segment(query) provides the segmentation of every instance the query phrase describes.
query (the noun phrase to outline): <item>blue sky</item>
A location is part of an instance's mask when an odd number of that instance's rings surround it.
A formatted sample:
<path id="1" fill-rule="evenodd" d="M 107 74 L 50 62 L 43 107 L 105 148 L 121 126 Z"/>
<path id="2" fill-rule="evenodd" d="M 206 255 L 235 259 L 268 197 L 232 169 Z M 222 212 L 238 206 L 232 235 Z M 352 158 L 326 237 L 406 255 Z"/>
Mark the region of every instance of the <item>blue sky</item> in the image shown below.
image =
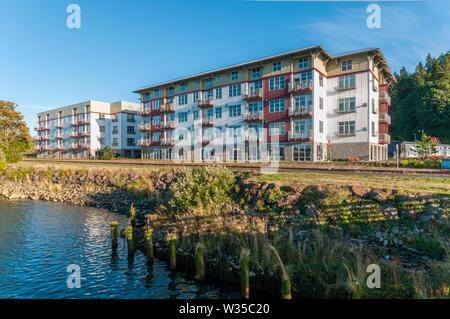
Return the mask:
<path id="1" fill-rule="evenodd" d="M 0 99 L 15 101 L 31 129 L 35 126 L 36 112 L 92 99 L 109 102 L 121 100 L 138 101 L 138 95 L 131 90 L 166 80 L 314 44 L 322 45 L 331 54 L 367 47 L 381 47 L 393 71 L 398 71 L 403 65 L 411 72 L 417 63 L 425 58 L 428 52 L 435 56 L 450 49 L 450 0 L 439 0 L 391 2 L 387 1 L 342 1 L 338 2 L 208 0 L 166 0 L 162 1 L 142 0 L 115 1 L 97 0 L 0 0 Z M 381 6 L 381 29 L 368 29 L 366 8 L 372 2 Z M 81 29 L 68 29 L 66 7 L 73 2 L 81 7 Z"/>

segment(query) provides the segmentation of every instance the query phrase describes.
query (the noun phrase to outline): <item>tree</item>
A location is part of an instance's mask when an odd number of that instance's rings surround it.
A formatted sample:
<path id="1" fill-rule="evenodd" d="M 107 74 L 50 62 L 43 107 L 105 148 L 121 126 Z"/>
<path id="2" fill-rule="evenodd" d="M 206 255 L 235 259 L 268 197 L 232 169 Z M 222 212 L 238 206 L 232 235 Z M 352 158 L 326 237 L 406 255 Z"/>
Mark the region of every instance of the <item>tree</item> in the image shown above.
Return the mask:
<path id="1" fill-rule="evenodd" d="M 22 114 L 16 110 L 18 105 L 12 102 L 0 100 L 0 147 L 5 155 L 7 162 L 16 162 L 20 160 L 22 155 L 26 151 L 32 146 L 32 142 L 28 127 L 27 127 Z"/>
<path id="2" fill-rule="evenodd" d="M 108 160 L 114 159 L 117 155 L 117 152 L 113 151 L 108 145 L 106 145 L 103 150 L 102 156 L 101 159 Z"/>
<path id="3" fill-rule="evenodd" d="M 425 158 L 429 156 L 437 153 L 437 148 L 435 148 L 439 145 L 435 142 L 436 139 L 429 136 L 425 134 L 423 134 L 421 138 L 422 139 L 416 140 L 417 147 L 416 145 L 413 149 L 418 153 L 421 158 Z"/>

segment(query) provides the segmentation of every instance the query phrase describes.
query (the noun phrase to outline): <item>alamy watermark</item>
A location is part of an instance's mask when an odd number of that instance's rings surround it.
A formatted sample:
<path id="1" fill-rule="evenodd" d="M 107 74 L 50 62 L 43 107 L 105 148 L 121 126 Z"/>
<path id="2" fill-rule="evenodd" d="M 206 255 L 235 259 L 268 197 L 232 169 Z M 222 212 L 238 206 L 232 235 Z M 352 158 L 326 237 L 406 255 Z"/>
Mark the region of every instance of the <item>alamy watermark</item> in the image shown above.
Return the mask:
<path id="1" fill-rule="evenodd" d="M 81 288 L 81 270 L 78 264 L 71 264 L 67 267 L 66 271 L 71 274 L 67 277 L 66 283 L 68 288 L 70 289 L 77 288 Z"/>
<path id="2" fill-rule="evenodd" d="M 71 4 L 67 6 L 66 11 L 66 12 L 71 14 L 67 17 L 66 23 L 67 27 L 71 29 L 76 28 L 78 29 L 81 28 L 81 9 L 79 5 L 77 4 Z"/>

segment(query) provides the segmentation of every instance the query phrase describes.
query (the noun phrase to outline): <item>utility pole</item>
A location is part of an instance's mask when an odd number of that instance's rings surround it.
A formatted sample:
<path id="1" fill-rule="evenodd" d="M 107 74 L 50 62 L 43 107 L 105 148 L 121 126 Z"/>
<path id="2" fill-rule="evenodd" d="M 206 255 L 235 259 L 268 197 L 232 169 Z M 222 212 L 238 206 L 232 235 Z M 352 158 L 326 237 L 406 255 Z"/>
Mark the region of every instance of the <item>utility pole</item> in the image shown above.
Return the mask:
<path id="1" fill-rule="evenodd" d="M 397 169 L 399 169 L 399 155 L 400 157 L 399 150 L 399 145 L 397 142 L 396 147 L 396 161 Z"/>

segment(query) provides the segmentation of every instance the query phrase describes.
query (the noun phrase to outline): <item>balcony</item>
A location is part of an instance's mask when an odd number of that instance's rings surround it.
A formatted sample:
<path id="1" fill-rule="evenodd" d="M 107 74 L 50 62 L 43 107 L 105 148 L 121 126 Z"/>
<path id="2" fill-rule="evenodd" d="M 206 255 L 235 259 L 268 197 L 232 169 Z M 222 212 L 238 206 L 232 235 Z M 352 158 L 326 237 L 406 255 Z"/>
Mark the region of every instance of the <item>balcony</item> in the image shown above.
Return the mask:
<path id="1" fill-rule="evenodd" d="M 262 88 L 250 88 L 250 90 L 244 93 L 243 98 L 245 100 L 249 102 L 257 101 L 262 99 L 263 97 L 263 92 Z"/>
<path id="2" fill-rule="evenodd" d="M 201 108 L 210 108 L 214 106 L 213 102 L 213 98 L 211 97 L 202 97 L 204 98 L 199 98 L 197 101 L 197 106 Z"/>
<path id="3" fill-rule="evenodd" d="M 80 136 L 81 135 L 77 132 L 71 132 L 70 135 L 70 137 L 75 138 L 79 138 Z"/>
<path id="4" fill-rule="evenodd" d="M 149 116 L 151 112 L 150 108 L 146 108 L 142 110 L 138 113 L 142 116 L 145 117 L 145 116 Z"/>
<path id="5" fill-rule="evenodd" d="M 289 141 L 304 142 L 309 141 L 313 141 L 313 131 L 311 130 L 308 131 L 310 132 L 296 132 L 291 130 L 291 131 L 288 132 L 288 139 Z"/>
<path id="6" fill-rule="evenodd" d="M 380 112 L 379 115 L 379 121 L 382 122 L 387 123 L 389 126 L 391 123 L 391 117 L 388 113 L 384 112 Z"/>
<path id="7" fill-rule="evenodd" d="M 245 112 L 243 118 L 244 121 L 249 122 L 259 122 L 263 120 L 263 112 L 261 111 L 257 111 L 255 112 Z"/>
<path id="8" fill-rule="evenodd" d="M 387 103 L 389 106 L 391 103 L 391 98 L 389 94 L 385 91 L 380 91 L 379 94 L 379 102 L 382 103 Z"/>
<path id="9" fill-rule="evenodd" d="M 379 135 L 379 143 L 382 144 L 390 144 L 390 136 L 389 134 L 381 133 Z"/>
<path id="10" fill-rule="evenodd" d="M 138 127 L 138 131 L 140 131 L 149 132 L 151 129 L 151 124 L 149 123 L 140 123 Z"/>
<path id="11" fill-rule="evenodd" d="M 91 135 L 90 131 L 84 131 L 80 133 L 80 137 L 90 137 Z"/>
<path id="12" fill-rule="evenodd" d="M 163 137 L 161 140 L 161 145 L 163 146 L 167 146 L 171 147 L 175 146 L 175 141 L 174 137 L 170 136 L 168 137 Z"/>
<path id="13" fill-rule="evenodd" d="M 313 87 L 313 81 L 311 80 L 297 81 L 293 80 L 295 81 L 289 86 L 289 93 L 296 95 L 297 94 L 308 93 L 312 91 Z"/>
<path id="14" fill-rule="evenodd" d="M 162 129 L 168 130 L 172 130 L 175 129 L 175 122 L 173 121 L 163 121 L 161 124 Z"/>
<path id="15" fill-rule="evenodd" d="M 205 146 L 206 145 L 212 144 L 215 138 L 215 136 L 211 135 L 207 135 L 209 136 L 203 136 L 202 139 L 201 143 Z"/>
<path id="16" fill-rule="evenodd" d="M 150 138 L 146 139 L 140 139 L 138 143 L 138 146 L 143 147 L 150 147 L 150 146 L 152 143 Z"/>
<path id="17" fill-rule="evenodd" d="M 173 113 L 175 112 L 175 108 L 173 104 L 174 103 L 166 102 L 166 104 L 162 105 L 162 109 L 161 109 L 163 113 Z"/>
<path id="18" fill-rule="evenodd" d="M 55 125 L 56 128 L 63 128 L 63 122 L 59 119 Z"/>
<path id="19" fill-rule="evenodd" d="M 349 90 L 357 88 L 356 87 L 355 83 L 349 82 L 351 83 L 339 83 L 337 87 L 336 88 L 337 91 L 342 91 Z"/>
<path id="20" fill-rule="evenodd" d="M 38 137 L 39 142 L 40 141 L 43 141 L 50 140 L 50 137 L 48 136 L 42 136 Z"/>
<path id="21" fill-rule="evenodd" d="M 201 123 L 203 127 L 211 127 L 215 124 L 213 122 L 213 118 L 211 115 L 210 117 L 206 117 L 202 118 Z"/>
<path id="22" fill-rule="evenodd" d="M 299 118 L 311 117 L 313 115 L 312 110 L 312 103 L 309 104 L 304 106 L 301 105 L 300 107 L 290 107 L 289 110 L 289 115 L 290 117 Z"/>
<path id="23" fill-rule="evenodd" d="M 55 138 L 58 139 L 63 139 L 63 134 L 61 133 L 57 133 L 56 135 L 55 133 Z"/>

